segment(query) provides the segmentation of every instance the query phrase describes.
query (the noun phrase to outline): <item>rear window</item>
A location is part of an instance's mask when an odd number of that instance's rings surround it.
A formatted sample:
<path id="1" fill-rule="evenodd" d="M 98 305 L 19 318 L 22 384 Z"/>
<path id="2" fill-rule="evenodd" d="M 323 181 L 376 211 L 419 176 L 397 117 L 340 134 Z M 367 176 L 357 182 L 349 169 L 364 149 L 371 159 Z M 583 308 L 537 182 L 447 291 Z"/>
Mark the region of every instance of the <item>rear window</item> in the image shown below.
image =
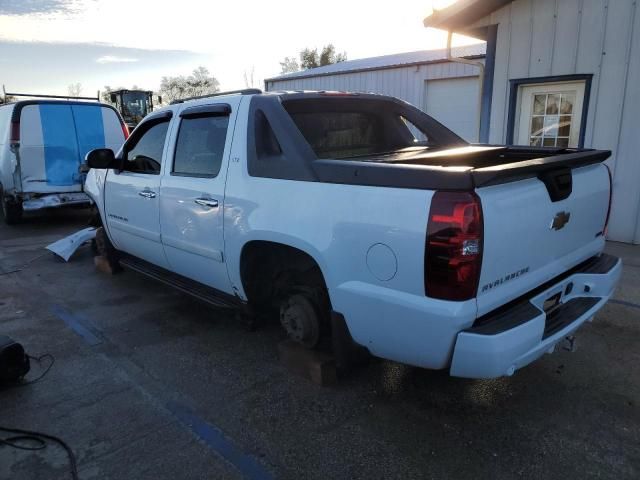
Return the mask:
<path id="1" fill-rule="evenodd" d="M 318 158 L 331 158 L 335 159 L 377 155 L 397 151 L 406 147 L 424 146 L 428 145 L 428 135 L 394 109 L 391 102 L 379 100 L 339 99 L 326 98 L 283 102 L 284 106 L 298 128 Z"/>
<path id="2" fill-rule="evenodd" d="M 316 154 L 319 158 L 336 157 L 347 157 L 355 155 L 368 154 L 385 151 L 384 140 L 383 122 L 378 115 L 360 112 L 305 112 L 292 114 L 295 123 Z"/>

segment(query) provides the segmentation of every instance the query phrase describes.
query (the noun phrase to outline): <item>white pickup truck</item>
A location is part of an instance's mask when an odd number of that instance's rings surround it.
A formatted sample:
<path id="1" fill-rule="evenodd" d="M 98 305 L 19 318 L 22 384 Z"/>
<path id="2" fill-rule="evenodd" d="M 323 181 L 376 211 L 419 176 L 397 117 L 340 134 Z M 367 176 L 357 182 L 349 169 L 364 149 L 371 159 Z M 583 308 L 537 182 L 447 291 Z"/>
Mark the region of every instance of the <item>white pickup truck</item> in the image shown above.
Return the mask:
<path id="1" fill-rule="evenodd" d="M 280 320 L 290 337 L 310 348 L 331 343 L 342 353 L 349 342 L 367 349 L 373 355 L 429 369 L 449 369 L 451 376 L 486 378 L 510 375 L 566 340 L 610 299 L 621 273 L 621 260 L 603 253 L 612 185 L 605 161 L 610 151 L 471 145 L 421 111 L 400 100 L 379 95 L 336 92 L 272 92 L 249 90 L 176 103 L 146 117 L 117 154 L 103 148 L 86 155 L 90 171 L 84 188 L 99 208 L 102 235 L 98 239 L 110 262 L 124 264 L 220 307 L 279 308 Z"/>

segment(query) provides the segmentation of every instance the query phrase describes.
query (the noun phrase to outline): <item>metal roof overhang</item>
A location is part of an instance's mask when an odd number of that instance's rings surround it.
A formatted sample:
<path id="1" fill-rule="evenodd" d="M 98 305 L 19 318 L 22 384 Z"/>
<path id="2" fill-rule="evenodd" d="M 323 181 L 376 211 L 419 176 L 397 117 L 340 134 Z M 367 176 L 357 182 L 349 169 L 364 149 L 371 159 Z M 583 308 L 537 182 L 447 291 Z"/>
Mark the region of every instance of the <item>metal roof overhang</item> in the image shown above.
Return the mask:
<path id="1" fill-rule="evenodd" d="M 514 0 L 459 0 L 450 6 L 441 10 L 434 11 L 430 16 L 426 17 L 423 21 L 424 27 L 430 27 L 469 34 L 478 38 L 482 38 L 482 30 L 474 30 L 470 28 L 473 23 L 497 10 L 507 4 Z"/>

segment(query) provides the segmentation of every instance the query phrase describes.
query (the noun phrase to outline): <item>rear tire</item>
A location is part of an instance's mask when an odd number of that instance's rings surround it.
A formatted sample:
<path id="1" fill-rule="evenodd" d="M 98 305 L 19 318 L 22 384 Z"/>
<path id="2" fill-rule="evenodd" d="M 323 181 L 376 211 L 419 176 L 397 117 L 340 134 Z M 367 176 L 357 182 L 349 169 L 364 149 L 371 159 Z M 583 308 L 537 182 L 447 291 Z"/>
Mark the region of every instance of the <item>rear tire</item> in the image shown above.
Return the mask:
<path id="1" fill-rule="evenodd" d="M 14 225 L 20 222 L 22 218 L 23 211 L 21 202 L 15 201 L 9 197 L 5 196 L 1 189 L 0 191 L 0 208 L 2 212 L 4 220 L 7 225 Z"/>

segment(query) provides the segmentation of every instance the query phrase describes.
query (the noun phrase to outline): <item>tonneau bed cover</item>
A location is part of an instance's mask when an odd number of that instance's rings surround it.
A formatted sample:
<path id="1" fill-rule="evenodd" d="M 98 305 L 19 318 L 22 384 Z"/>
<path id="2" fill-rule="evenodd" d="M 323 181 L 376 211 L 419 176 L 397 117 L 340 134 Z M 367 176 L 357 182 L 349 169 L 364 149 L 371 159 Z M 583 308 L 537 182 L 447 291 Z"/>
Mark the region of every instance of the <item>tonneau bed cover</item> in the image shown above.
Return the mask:
<path id="1" fill-rule="evenodd" d="M 475 188 L 542 176 L 545 172 L 564 171 L 602 162 L 610 156 L 610 150 L 580 149 L 565 149 L 522 147 L 468 146 L 408 156 L 401 153 L 381 159 L 354 160 L 346 159 L 319 159 L 311 162 L 318 181 L 346 184 L 442 190 L 470 190 Z"/>

